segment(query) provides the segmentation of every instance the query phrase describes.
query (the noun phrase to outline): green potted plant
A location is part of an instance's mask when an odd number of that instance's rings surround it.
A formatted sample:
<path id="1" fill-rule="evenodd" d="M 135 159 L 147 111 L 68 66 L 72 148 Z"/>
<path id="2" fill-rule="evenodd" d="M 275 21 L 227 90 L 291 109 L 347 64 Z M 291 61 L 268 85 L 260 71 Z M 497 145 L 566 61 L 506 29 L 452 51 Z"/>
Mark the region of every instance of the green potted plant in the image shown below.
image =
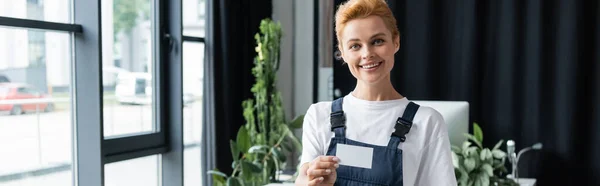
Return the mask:
<path id="1" fill-rule="evenodd" d="M 462 147 L 452 146 L 452 159 L 455 170 L 456 178 L 459 186 L 482 186 L 495 185 L 508 186 L 519 185 L 511 179 L 501 177 L 502 174 L 507 173 L 505 162 L 507 154 L 499 148 L 503 145 L 503 140 L 501 140 L 491 149 L 482 147 L 483 138 L 483 134 L 481 129 L 477 123 L 473 123 L 473 134 L 463 134 L 468 138 L 462 145 Z"/>
<path id="2" fill-rule="evenodd" d="M 254 59 L 254 67 L 251 71 L 257 80 L 251 89 L 254 98 L 243 102 L 243 115 L 246 122 L 238 131 L 236 141 L 230 140 L 230 147 L 233 158 L 232 166 L 233 170 L 230 176 L 217 170 L 208 171 L 212 176 L 214 185 L 264 185 L 268 183 L 277 182 L 278 173 L 286 166 L 286 155 L 294 151 L 301 151 L 301 144 L 291 131 L 302 126 L 303 115 L 297 117 L 291 121 L 286 121 L 281 99 L 281 94 L 276 88 L 276 73 L 279 67 L 280 41 L 282 33 L 280 24 L 267 18 L 260 22 L 260 32 L 255 35 L 257 45 L 256 49 L 257 55 Z"/>

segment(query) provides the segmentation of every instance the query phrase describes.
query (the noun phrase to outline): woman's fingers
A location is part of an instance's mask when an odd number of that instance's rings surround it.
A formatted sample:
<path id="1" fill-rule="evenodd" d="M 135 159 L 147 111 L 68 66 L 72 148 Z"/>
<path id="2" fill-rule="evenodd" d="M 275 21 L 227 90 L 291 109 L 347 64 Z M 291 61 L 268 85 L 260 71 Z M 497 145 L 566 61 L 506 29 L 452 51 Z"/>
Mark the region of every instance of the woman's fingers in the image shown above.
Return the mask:
<path id="1" fill-rule="evenodd" d="M 313 166 L 310 166 L 310 168 L 321 169 L 336 168 L 340 166 L 337 163 L 333 162 L 316 162 L 311 165 Z"/>
<path id="2" fill-rule="evenodd" d="M 311 182 L 315 185 L 322 182 L 327 177 L 330 175 L 335 175 L 335 171 L 339 166 L 338 162 L 340 162 L 338 158 L 334 156 L 320 156 L 316 158 L 313 161 L 308 164 L 308 169 L 306 170 L 305 171 L 309 181 L 309 186 Z"/>
<path id="3" fill-rule="evenodd" d="M 330 169 L 309 169 L 308 174 L 306 174 L 310 177 L 317 177 L 324 176 L 328 175 L 332 173 L 332 170 Z"/>
<path id="4" fill-rule="evenodd" d="M 320 177 L 316 178 L 312 180 L 309 181 L 308 185 L 311 186 L 316 186 L 324 180 L 324 179 L 323 177 Z"/>
<path id="5" fill-rule="evenodd" d="M 340 159 L 334 156 L 320 156 L 316 159 L 318 159 L 322 162 L 336 162 L 336 164 L 339 160 Z"/>

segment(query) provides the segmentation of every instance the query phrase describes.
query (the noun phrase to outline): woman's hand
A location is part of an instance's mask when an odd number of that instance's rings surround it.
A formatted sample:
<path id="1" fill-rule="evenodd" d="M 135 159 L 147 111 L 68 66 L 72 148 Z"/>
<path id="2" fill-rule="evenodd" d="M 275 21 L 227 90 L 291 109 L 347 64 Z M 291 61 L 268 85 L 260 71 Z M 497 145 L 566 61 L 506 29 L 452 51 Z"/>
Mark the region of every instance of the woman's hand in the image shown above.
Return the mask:
<path id="1" fill-rule="evenodd" d="M 299 186 L 327 186 L 332 185 L 335 183 L 337 175 L 336 170 L 339 166 L 338 161 L 340 160 L 334 156 L 319 156 L 309 163 L 305 163 L 301 168 L 299 176 L 296 180 L 296 185 Z"/>

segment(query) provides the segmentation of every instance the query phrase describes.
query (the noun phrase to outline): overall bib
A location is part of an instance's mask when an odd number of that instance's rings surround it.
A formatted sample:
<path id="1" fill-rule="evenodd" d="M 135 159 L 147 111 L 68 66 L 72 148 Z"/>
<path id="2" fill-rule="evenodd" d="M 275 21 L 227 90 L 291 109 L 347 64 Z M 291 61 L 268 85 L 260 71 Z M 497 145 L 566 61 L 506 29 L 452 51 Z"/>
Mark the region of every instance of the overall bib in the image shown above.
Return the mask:
<path id="1" fill-rule="evenodd" d="M 340 165 L 337 169 L 337 178 L 335 184 L 337 186 L 362 186 L 371 185 L 394 186 L 403 186 L 402 150 L 398 148 L 398 144 L 405 141 L 405 136 L 409 131 L 412 125 L 412 121 L 419 107 L 420 106 L 412 102 L 409 103 L 402 116 L 397 119 L 395 126 L 395 131 L 391 134 L 391 138 L 387 146 L 381 146 L 364 143 L 348 139 L 345 136 L 346 127 L 345 123 L 346 119 L 342 109 L 343 97 L 333 101 L 330 121 L 331 123 L 331 129 L 336 134 L 331 140 L 327 153 L 330 156 L 335 156 L 337 144 L 343 144 L 373 148 L 373 157 L 371 169 Z"/>

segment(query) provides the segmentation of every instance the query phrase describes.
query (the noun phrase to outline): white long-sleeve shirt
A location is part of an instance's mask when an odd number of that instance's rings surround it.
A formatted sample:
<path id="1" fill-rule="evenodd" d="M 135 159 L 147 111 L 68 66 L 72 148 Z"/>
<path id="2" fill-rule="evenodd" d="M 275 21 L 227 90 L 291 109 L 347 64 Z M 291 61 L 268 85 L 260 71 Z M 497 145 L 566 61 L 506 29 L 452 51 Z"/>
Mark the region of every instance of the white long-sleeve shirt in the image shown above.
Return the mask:
<path id="1" fill-rule="evenodd" d="M 435 110 L 429 107 L 421 106 L 418 110 L 413 120 L 413 124 L 409 132 L 406 136 L 406 140 L 397 147 L 403 150 L 403 182 L 405 186 L 419 185 L 428 186 L 434 186 L 457 185 L 451 157 L 451 150 L 447 128 L 441 115 Z M 396 120 L 401 117 L 409 101 L 407 98 L 383 101 L 369 101 L 356 98 L 352 94 L 348 94 L 343 101 L 343 107 L 346 117 L 346 138 L 365 143 L 382 146 L 387 146 L 392 134 Z M 301 164 L 311 161 L 321 155 L 326 155 L 331 139 L 335 134 L 331 131 L 330 116 L 332 102 L 320 102 L 311 105 L 304 118 L 302 141 L 303 146 Z"/>

